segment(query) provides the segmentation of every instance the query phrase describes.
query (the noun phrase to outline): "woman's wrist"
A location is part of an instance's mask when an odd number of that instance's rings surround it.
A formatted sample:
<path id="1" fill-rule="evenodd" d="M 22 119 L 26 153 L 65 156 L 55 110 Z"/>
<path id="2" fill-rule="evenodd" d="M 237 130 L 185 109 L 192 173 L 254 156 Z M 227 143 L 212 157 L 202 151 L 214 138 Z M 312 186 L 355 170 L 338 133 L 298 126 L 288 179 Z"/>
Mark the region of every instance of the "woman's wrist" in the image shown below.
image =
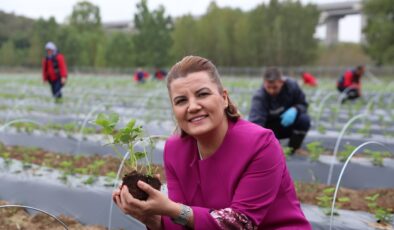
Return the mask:
<path id="1" fill-rule="evenodd" d="M 144 223 L 149 230 L 159 230 L 163 229 L 162 227 L 162 223 L 161 216 L 159 215 L 154 215 L 156 216 L 152 216 L 152 218 L 150 218 L 145 222 L 147 223 Z"/>

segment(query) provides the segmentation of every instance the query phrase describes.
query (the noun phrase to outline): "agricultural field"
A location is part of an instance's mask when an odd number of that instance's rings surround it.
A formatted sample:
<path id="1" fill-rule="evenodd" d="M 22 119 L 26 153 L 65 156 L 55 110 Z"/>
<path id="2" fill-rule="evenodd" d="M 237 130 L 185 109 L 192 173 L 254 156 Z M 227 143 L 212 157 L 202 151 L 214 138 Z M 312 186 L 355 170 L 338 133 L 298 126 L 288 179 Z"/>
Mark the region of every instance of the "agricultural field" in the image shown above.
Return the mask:
<path id="1" fill-rule="evenodd" d="M 162 155 L 165 139 L 176 129 L 164 81 L 148 81 L 143 84 L 136 84 L 130 76 L 90 75 L 74 75 L 70 77 L 63 91 L 64 100 L 60 103 L 55 103 L 50 94 L 49 86 L 42 83 L 40 74 L 14 74 L 0 73 L 0 204 L 19 204 L 44 210 L 76 226 L 78 222 L 89 225 L 101 225 L 91 229 L 112 228 L 145 229 L 139 222 L 122 214 L 111 202 L 111 191 L 119 182 L 118 174 L 122 175 L 131 169 L 128 163 L 118 170 L 127 151 L 120 146 L 110 146 L 111 138 L 103 134 L 103 127 L 95 123 L 99 114 L 119 114 L 119 120 L 114 129 L 123 129 L 132 118 L 143 127 L 144 135 L 158 137 L 154 143 L 147 144 L 142 141 L 135 145 L 135 151 L 149 150 L 150 168 L 142 158 L 139 163 L 142 170 L 151 170 L 160 174 L 163 183 L 162 192 L 166 192 Z M 282 143 L 288 166 L 305 214 L 315 229 L 329 229 L 332 222 L 332 229 L 393 229 L 394 195 L 394 112 L 394 82 L 390 76 L 363 78 L 363 97 L 358 100 L 340 104 L 340 95 L 335 88 L 335 78 L 320 78 L 318 88 L 303 88 L 310 106 L 308 110 L 312 120 L 312 127 L 304 142 L 303 150 L 293 156 L 287 155 L 286 141 Z M 261 86 L 261 78 L 223 76 L 223 82 L 244 118 L 248 118 L 252 94 Z M 11 216 L 21 211 L 13 207 L 11 212 L 0 209 L 0 229 L 13 229 L 16 224 Z M 37 211 L 28 210 L 25 218 L 33 224 L 39 222 L 41 217 L 29 217 Z M 335 195 L 335 210 L 331 211 L 332 202 Z M 70 224 L 70 229 L 85 229 L 78 226 L 74 228 Z"/>

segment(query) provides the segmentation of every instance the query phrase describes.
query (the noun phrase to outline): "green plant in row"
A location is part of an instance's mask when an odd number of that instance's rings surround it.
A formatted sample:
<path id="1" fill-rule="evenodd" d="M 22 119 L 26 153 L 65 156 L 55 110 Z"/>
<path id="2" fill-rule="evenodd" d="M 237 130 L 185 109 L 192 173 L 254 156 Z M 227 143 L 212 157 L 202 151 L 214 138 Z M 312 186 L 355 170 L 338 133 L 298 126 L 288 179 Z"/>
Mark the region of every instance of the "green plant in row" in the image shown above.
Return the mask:
<path id="1" fill-rule="evenodd" d="M 394 210 L 390 208 L 384 208 L 378 205 L 377 203 L 378 197 L 379 199 L 380 194 L 375 194 L 370 196 L 366 196 L 364 199 L 367 201 L 367 205 L 370 211 L 370 212 L 374 213 L 378 223 L 387 224 L 391 224 L 393 220 L 393 215 L 390 213 Z"/>
<path id="2" fill-rule="evenodd" d="M 371 157 L 372 163 L 373 165 L 383 167 L 383 164 L 384 158 L 389 157 L 390 157 L 390 153 L 388 152 L 375 151 L 369 150 L 365 150 L 365 154 L 366 153 Z"/>
<path id="3" fill-rule="evenodd" d="M 12 160 L 10 158 L 10 153 L 6 152 L 2 152 L 1 154 L 0 152 L 0 157 L 3 158 L 4 163 L 7 168 L 12 164 Z"/>
<path id="4" fill-rule="evenodd" d="M 316 141 L 309 143 L 306 146 L 310 156 L 311 161 L 318 161 L 322 152 L 324 151 L 324 149 L 320 142 Z"/>
<path id="5" fill-rule="evenodd" d="M 335 189 L 336 188 L 330 187 L 324 189 L 322 194 L 316 198 L 318 201 L 318 206 L 321 207 L 324 213 L 324 214 L 329 216 L 331 213 L 331 207 L 333 199 L 333 196 Z M 336 201 L 336 207 L 340 208 L 344 204 L 349 202 L 351 200 L 347 197 L 338 197 Z M 333 215 L 339 215 L 339 214 L 334 208 Z"/>
<path id="6" fill-rule="evenodd" d="M 364 124 L 364 125 L 361 129 L 360 128 L 358 132 L 364 136 L 362 137 L 369 137 L 370 135 L 371 126 L 371 122 L 370 121 L 366 121 Z"/>
<path id="7" fill-rule="evenodd" d="M 355 147 L 355 146 L 348 144 L 347 143 L 344 147 L 344 150 L 340 151 L 338 154 L 338 160 L 341 162 L 345 162 L 347 159 L 351 154 L 354 151 Z"/>
<path id="8" fill-rule="evenodd" d="M 325 126 L 324 126 L 320 124 L 319 124 L 317 128 L 317 131 L 321 134 L 325 134 L 326 133 L 326 129 Z"/>

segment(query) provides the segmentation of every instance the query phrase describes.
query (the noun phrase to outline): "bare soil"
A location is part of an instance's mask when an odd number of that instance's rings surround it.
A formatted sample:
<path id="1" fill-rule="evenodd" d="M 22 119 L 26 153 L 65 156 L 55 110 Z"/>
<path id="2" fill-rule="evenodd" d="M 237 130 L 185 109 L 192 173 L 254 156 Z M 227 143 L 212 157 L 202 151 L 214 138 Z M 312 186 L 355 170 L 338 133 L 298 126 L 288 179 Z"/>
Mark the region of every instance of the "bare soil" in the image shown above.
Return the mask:
<path id="1" fill-rule="evenodd" d="M 0 158 L 2 153 L 6 152 L 10 154 L 9 158 L 18 160 L 23 161 L 28 161 L 28 163 L 36 164 L 42 166 L 59 169 L 63 169 L 62 163 L 67 162 L 72 162 L 71 168 L 75 170 L 76 169 L 86 169 L 87 174 L 93 174 L 92 169 L 94 167 L 90 167 L 100 160 L 104 160 L 106 164 L 104 164 L 98 168 L 98 172 L 94 172 L 98 175 L 105 176 L 111 172 L 116 173 L 122 160 L 117 157 L 96 155 L 92 156 L 75 155 L 61 154 L 43 150 L 42 149 L 32 148 L 5 146 L 0 144 Z M 155 174 L 160 174 L 161 180 L 165 180 L 165 177 L 163 169 L 160 165 L 152 165 L 154 175 Z M 123 168 L 121 175 L 124 175 L 134 170 L 126 163 Z M 138 170 L 143 173 L 146 172 L 146 167 L 142 166 Z"/>
<path id="2" fill-rule="evenodd" d="M 40 213 L 34 215 L 30 215 L 25 209 L 21 208 L 0 208 L 0 230 L 64 230 L 63 226 L 53 218 L 44 214 Z M 102 226 L 96 225 L 83 225 L 77 221 L 69 217 L 61 215 L 57 217 L 67 225 L 69 230 L 105 230 L 106 228 Z M 8 204 L 4 201 L 0 201 L 0 206 Z"/>
<path id="3" fill-rule="evenodd" d="M 367 205 L 365 197 L 374 195 L 375 193 L 381 194 L 377 200 L 377 204 L 382 207 L 394 209 L 394 189 L 365 189 L 359 190 L 344 188 L 340 188 L 337 197 L 339 198 L 344 197 L 348 197 L 350 200 L 350 202 L 342 203 L 340 204 L 342 209 L 371 212 Z M 317 197 L 324 195 L 323 190 L 329 187 L 328 185 L 322 184 L 300 183 L 296 182 L 295 186 L 297 193 L 297 195 L 301 203 L 317 205 L 318 202 Z"/>

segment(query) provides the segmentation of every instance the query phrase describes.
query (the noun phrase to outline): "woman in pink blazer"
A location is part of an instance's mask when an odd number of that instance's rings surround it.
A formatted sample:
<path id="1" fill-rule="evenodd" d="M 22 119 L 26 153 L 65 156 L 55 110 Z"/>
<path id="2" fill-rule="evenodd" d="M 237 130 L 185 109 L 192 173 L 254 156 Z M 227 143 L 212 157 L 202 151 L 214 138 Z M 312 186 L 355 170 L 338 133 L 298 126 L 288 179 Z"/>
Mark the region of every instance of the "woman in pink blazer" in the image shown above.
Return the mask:
<path id="1" fill-rule="evenodd" d="M 168 75 L 167 84 L 168 91 L 179 132 L 167 140 L 164 151 L 164 163 L 168 188 L 168 197 L 141 181 L 137 185 L 149 194 L 147 202 L 134 199 L 125 186 L 114 191 L 113 197 L 118 207 L 125 213 L 130 215 L 144 223 L 150 229 L 183 229 L 187 228 L 204 230 L 215 229 L 312 229 L 302 211 L 279 143 L 271 131 L 241 119 L 237 109 L 229 98 L 228 93 L 223 87 L 216 67 L 207 59 L 196 56 L 187 56 L 173 66 Z"/>

